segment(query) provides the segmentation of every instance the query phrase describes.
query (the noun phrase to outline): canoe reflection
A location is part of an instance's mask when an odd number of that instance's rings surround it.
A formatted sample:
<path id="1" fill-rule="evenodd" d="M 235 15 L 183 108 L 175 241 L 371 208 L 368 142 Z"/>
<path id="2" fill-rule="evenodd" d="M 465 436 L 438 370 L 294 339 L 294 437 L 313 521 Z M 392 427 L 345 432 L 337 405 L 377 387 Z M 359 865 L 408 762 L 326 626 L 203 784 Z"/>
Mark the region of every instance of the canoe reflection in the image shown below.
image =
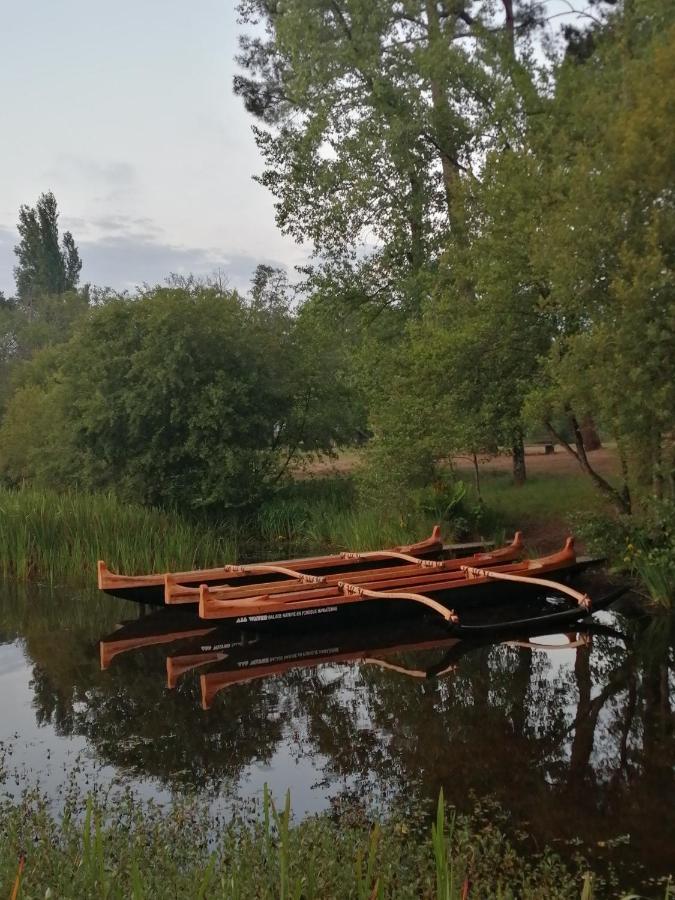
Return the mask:
<path id="1" fill-rule="evenodd" d="M 435 622 L 423 620 L 355 630 L 279 636 L 263 633 L 258 635 L 221 625 L 208 626 L 192 612 L 161 611 L 124 624 L 116 632 L 100 640 L 100 669 L 107 669 L 118 655 L 153 646 L 167 645 L 177 650 L 166 657 L 167 688 L 174 689 L 183 675 L 208 666 L 210 671 L 200 674 L 201 703 L 204 710 L 211 708 L 217 694 L 227 687 L 281 675 L 298 668 L 311 668 L 326 664 L 357 662 L 416 679 L 440 679 L 452 673 L 462 657 L 486 646 L 501 644 L 534 650 L 573 649 L 589 645 L 593 634 L 608 634 L 621 637 L 617 632 L 593 621 L 575 624 L 573 631 L 548 635 L 535 632 L 468 640 L 452 636 Z M 412 666 L 408 660 L 408 654 L 419 654 Z"/>

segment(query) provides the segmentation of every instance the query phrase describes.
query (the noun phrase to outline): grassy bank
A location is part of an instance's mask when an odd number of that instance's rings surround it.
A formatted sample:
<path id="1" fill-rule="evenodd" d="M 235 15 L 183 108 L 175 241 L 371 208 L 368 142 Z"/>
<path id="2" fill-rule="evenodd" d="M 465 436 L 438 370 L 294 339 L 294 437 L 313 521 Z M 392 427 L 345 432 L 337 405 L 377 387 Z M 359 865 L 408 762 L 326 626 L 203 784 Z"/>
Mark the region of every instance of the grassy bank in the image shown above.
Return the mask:
<path id="1" fill-rule="evenodd" d="M 485 510 L 482 526 L 494 530 L 499 528 L 510 531 L 517 527 L 541 531 L 549 522 L 558 523 L 561 527 L 570 526 L 577 514 L 602 509 L 603 502 L 589 480 L 573 474 L 533 475 L 520 487 L 516 487 L 509 472 L 484 472 L 481 478 L 481 493 Z M 472 484 L 468 489 L 467 496 L 476 500 L 475 489 Z M 468 474 L 462 473 L 463 479 L 468 482 Z"/>
<path id="2" fill-rule="evenodd" d="M 531 552 L 547 552 L 558 547 L 567 532 L 580 534 L 592 552 L 607 556 L 616 567 L 631 574 L 660 605 L 672 605 L 675 576 L 673 550 L 675 515 L 673 504 L 652 505 L 651 516 L 617 518 L 605 508 L 589 481 L 570 474 L 534 475 L 524 486 L 515 488 L 508 473 L 493 472 L 482 475 L 482 504 L 464 472 L 459 481 L 435 485 L 410 496 L 401 509 L 374 507 L 361 500 L 350 477 L 321 478 L 294 482 L 245 515 L 225 519 L 219 524 L 193 522 L 176 514 L 122 502 L 113 495 L 63 494 L 41 489 L 0 490 L 0 576 L 56 582 L 90 582 L 100 557 L 118 571 L 168 571 L 256 558 L 280 558 L 308 553 L 377 548 L 411 542 L 427 536 L 434 524 L 441 522 L 446 539 L 474 537 L 504 541 L 520 527 Z"/>
<path id="3" fill-rule="evenodd" d="M 26 793 L 19 803 L 4 802 L 0 807 L 0 894 L 16 898 L 167 897 L 252 898 L 436 898 L 448 900 L 471 897 L 526 898 L 592 898 L 593 880 L 580 860 L 572 868 L 547 849 L 526 859 L 490 820 L 448 816 L 441 801 L 433 824 L 423 814 L 391 814 L 386 821 L 374 825 L 357 809 L 315 816 L 295 825 L 292 821 L 289 798 L 280 808 L 266 795 L 260 816 L 218 827 L 216 840 L 210 839 L 214 824 L 200 807 L 182 805 L 163 811 L 155 806 L 142 806 L 127 796 L 105 808 L 92 797 L 70 796 L 62 816 L 54 818 L 37 792 Z M 667 886 L 653 896 L 669 897 Z"/>
<path id="4" fill-rule="evenodd" d="M 50 581 L 63 580 L 91 581 L 97 560 L 102 558 L 124 571 L 165 570 L 221 563 L 236 557 L 237 545 L 231 534 L 190 524 L 173 515 L 122 502 L 112 495 L 60 494 L 48 490 L 26 489 L 15 491 L 0 489 L 0 574 L 21 579 L 36 578 Z"/>
<path id="5" fill-rule="evenodd" d="M 56 492 L 30 488 L 14 491 L 0 488 L 0 575 L 24 579 L 36 578 L 52 582 L 91 580 L 98 558 L 120 571 L 165 571 L 221 564 L 250 556 L 365 548 L 416 540 L 428 535 L 436 518 L 422 514 L 404 519 L 357 507 L 352 485 L 343 478 L 324 482 L 301 483 L 279 494 L 247 516 L 217 524 L 194 523 L 175 514 L 122 502 L 113 495 Z"/>

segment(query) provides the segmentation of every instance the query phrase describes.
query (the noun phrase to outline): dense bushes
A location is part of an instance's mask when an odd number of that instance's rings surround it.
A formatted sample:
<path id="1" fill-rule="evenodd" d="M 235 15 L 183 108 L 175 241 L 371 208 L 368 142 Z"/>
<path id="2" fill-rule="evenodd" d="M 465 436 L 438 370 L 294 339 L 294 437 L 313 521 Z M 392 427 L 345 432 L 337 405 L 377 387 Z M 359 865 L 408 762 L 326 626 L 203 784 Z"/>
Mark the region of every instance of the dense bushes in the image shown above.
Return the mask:
<path id="1" fill-rule="evenodd" d="M 578 517 L 579 531 L 592 550 L 606 554 L 615 568 L 632 574 L 643 587 L 654 604 L 669 609 L 675 602 L 675 502 L 668 500 L 659 501 L 654 499 L 642 511 L 640 516 L 611 516 L 596 514 Z"/>
<path id="2" fill-rule="evenodd" d="M 282 479 L 290 462 L 300 453 L 329 450 L 345 436 L 348 408 L 330 341 L 301 339 L 299 322 L 282 303 L 246 302 L 235 292 L 189 284 L 152 290 L 135 299 L 117 298 L 92 311 L 68 343 L 40 352 L 17 374 L 17 387 L 9 402 L 0 432 L 0 469 L 11 484 L 27 480 L 54 488 L 77 487 L 89 490 L 115 489 L 121 496 L 149 504 L 217 512 L 251 505 Z"/>

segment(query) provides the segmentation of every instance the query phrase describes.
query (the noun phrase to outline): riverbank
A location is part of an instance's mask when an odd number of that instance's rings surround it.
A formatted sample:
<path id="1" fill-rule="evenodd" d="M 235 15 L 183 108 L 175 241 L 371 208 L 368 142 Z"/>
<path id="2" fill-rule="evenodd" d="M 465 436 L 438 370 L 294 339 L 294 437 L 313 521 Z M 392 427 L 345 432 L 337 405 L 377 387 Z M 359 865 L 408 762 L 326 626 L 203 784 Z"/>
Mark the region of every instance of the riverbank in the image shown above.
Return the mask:
<path id="1" fill-rule="evenodd" d="M 352 477 L 317 477 L 293 482 L 246 514 L 224 516 L 220 522 L 187 519 L 179 514 L 124 502 L 111 494 L 62 493 L 34 488 L 15 490 L 0 487 L 0 576 L 26 581 L 35 580 L 50 583 L 91 584 L 97 560 L 102 558 L 114 570 L 128 572 L 185 570 L 253 559 L 269 559 L 357 549 L 366 550 L 412 542 L 425 538 L 439 522 L 445 539 L 477 539 L 505 543 L 516 530 L 523 530 L 527 549 L 533 556 L 559 549 L 568 533 L 576 533 L 578 550 L 604 556 L 642 581 L 647 595 L 664 607 L 673 603 L 675 568 L 672 555 L 674 505 L 652 503 L 648 516 L 619 518 L 608 510 L 587 480 L 570 474 L 538 474 L 521 487 L 514 486 L 508 473 L 494 470 L 483 473 L 479 499 L 468 472 L 410 495 L 401 510 L 372 505 L 360 497 Z"/>
<path id="2" fill-rule="evenodd" d="M 429 535 L 438 518 L 436 511 L 415 510 L 407 517 L 358 506 L 353 485 L 347 478 L 294 484 L 244 516 L 224 518 L 220 523 L 193 521 L 178 514 L 124 502 L 111 494 L 61 493 L 35 488 L 12 490 L 0 488 L 0 575 L 21 580 L 85 583 L 92 581 L 98 559 L 103 559 L 114 569 L 125 572 L 168 571 L 220 565 L 252 557 L 270 557 L 348 549 L 368 549 L 415 541 Z M 445 537 L 454 537 L 453 523 L 444 523 Z"/>
<path id="3" fill-rule="evenodd" d="M 460 817 L 444 807 L 440 798 L 435 818 L 425 811 L 391 813 L 383 822 L 371 821 L 360 808 L 343 808 L 293 824 L 289 796 L 279 805 L 266 792 L 260 809 L 251 817 L 219 826 L 198 803 L 179 803 L 169 809 L 140 804 L 128 795 L 104 804 L 95 794 L 69 796 L 63 815 L 54 818 L 40 792 L 30 788 L 19 803 L 0 803 L 0 893 L 13 898 L 167 897 L 280 898 L 432 898 L 458 900 L 472 897 L 590 899 L 595 889 L 618 888 L 611 875 L 603 881 L 589 875 L 581 858 L 568 865 L 547 848 L 525 858 L 487 813 Z M 655 896 L 663 897 L 663 886 Z"/>
<path id="4" fill-rule="evenodd" d="M 0 489 L 0 575 L 21 580 L 39 580 L 51 583 L 66 581 L 89 584 L 95 576 L 97 559 L 103 558 L 112 562 L 123 571 L 167 570 L 219 564 L 237 556 L 236 536 L 190 523 L 176 515 L 123 502 L 111 494 L 58 493 L 36 488 L 16 490 Z"/>

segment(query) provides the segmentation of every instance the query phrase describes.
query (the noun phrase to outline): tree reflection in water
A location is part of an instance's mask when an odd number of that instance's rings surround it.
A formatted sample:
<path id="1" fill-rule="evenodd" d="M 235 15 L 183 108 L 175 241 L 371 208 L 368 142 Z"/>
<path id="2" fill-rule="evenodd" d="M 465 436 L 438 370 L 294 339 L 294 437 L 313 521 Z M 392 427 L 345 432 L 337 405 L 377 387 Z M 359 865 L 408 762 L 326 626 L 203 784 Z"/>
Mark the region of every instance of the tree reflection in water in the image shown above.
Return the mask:
<path id="1" fill-rule="evenodd" d="M 100 670 L 97 637 L 113 628 L 114 616 L 109 607 L 90 606 L 88 614 L 82 614 L 83 599 L 67 598 L 54 622 L 53 600 L 15 598 L 4 604 L 3 633 L 21 635 L 32 664 L 33 703 L 38 721 L 51 724 L 59 734 L 84 735 L 100 760 L 123 773 L 155 777 L 172 789 L 216 789 L 236 782 L 253 762 L 264 769 L 281 746 L 320 769 L 322 791 L 355 788 L 364 796 L 436 798 L 440 786 L 458 808 L 470 809 L 474 797 L 494 796 L 511 812 L 514 824 L 532 834 L 540 844 L 580 838 L 590 846 L 629 833 L 632 857 L 657 874 L 667 869 L 675 842 L 675 797 L 672 693 L 675 679 L 673 618 L 639 619 L 604 613 L 605 627 L 592 628 L 573 649 L 552 650 L 523 647 L 516 641 L 472 646 L 465 642 L 436 649 L 405 651 L 417 636 L 409 625 L 383 649 L 377 633 L 363 634 L 355 662 L 339 662 L 340 637 L 306 640 L 279 674 L 256 678 L 256 667 L 289 647 L 268 642 L 228 651 L 220 662 L 184 671 L 171 691 L 166 684 L 166 656 L 190 660 L 210 642 L 202 637 L 121 652 L 104 672 Z M 211 708 L 203 711 L 201 675 L 236 670 L 251 680 L 223 687 L 210 698 Z M 331 652 L 318 664 L 312 655 L 311 640 Z"/>

